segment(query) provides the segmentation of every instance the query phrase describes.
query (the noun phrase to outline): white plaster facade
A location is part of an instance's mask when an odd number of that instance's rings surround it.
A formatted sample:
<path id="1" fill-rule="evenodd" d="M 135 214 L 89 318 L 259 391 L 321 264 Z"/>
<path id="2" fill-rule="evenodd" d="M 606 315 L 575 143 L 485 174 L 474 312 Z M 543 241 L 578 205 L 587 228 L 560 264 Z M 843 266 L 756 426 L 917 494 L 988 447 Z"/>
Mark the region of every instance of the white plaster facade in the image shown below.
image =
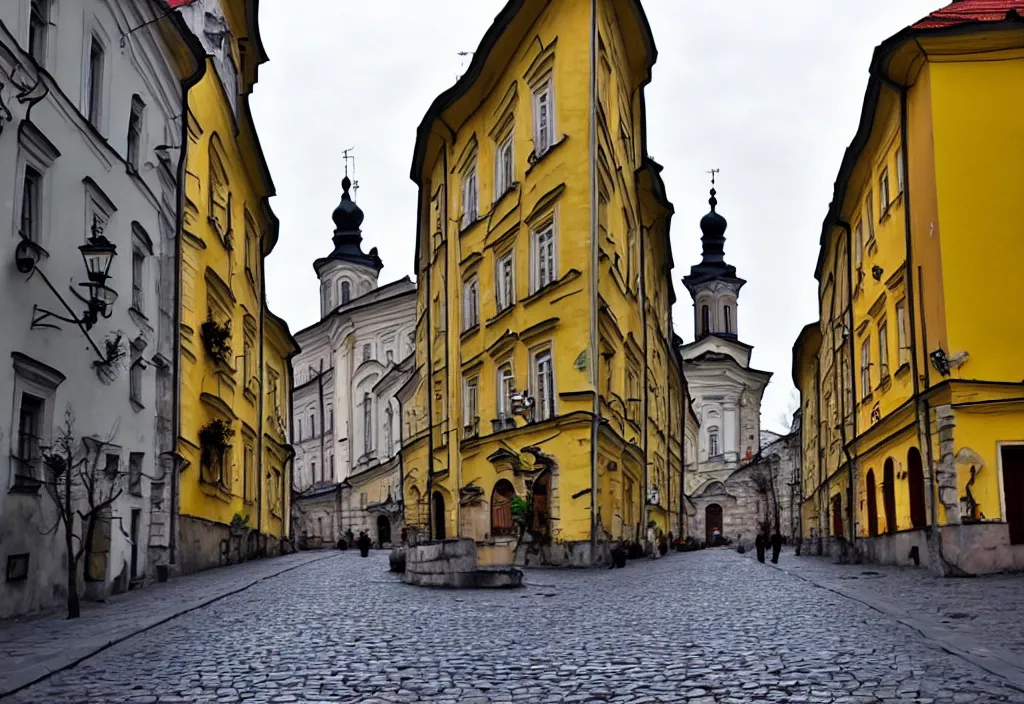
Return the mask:
<path id="1" fill-rule="evenodd" d="M 378 287 L 380 263 L 375 250 L 363 255 L 359 227 L 363 215 L 348 198 L 347 190 L 335 215 L 335 251 L 313 264 L 321 283 L 321 321 L 294 334 L 302 350 L 293 360 L 294 373 L 292 443 L 295 448 L 293 519 L 297 536 L 305 535 L 333 543 L 350 528 L 356 533 L 367 526 L 372 537 L 376 532 L 376 518 L 366 509 L 402 499 L 397 462 L 401 446 L 401 411 L 396 393 L 407 377 L 403 363 L 414 353 L 415 303 L 416 286 L 407 278 Z M 313 497 L 321 497 L 326 487 L 340 484 L 343 491 L 330 516 L 322 498 L 313 509 Z M 386 478 L 377 477 L 387 467 Z"/>
<path id="2" fill-rule="evenodd" d="M 91 577 L 79 595 L 101 597 L 154 578 L 152 566 L 162 559 L 169 541 L 169 482 L 161 456 L 173 449 L 176 321 L 175 272 L 184 82 L 171 56 L 192 57 L 191 74 L 201 69 L 197 46 L 187 43 L 184 25 L 164 16 L 167 7 L 155 0 L 4 0 L 0 5 L 0 330 L 0 542 L 0 618 L 56 607 L 67 597 L 63 527 L 58 525 L 39 453 L 56 438 L 66 409 L 73 411 L 75 436 L 102 440 L 102 465 L 111 469 L 116 496 L 102 533 L 84 559 Z M 47 315 L 80 316 L 86 307 L 70 290 L 85 294 L 86 269 L 79 249 L 96 223 L 116 248 L 107 285 L 118 294 L 109 318 L 100 318 L 87 334 L 76 325 Z M 28 276 L 14 266 L 19 244 L 37 258 L 36 269 Z M 125 358 L 102 369 L 95 366 L 119 335 Z"/>

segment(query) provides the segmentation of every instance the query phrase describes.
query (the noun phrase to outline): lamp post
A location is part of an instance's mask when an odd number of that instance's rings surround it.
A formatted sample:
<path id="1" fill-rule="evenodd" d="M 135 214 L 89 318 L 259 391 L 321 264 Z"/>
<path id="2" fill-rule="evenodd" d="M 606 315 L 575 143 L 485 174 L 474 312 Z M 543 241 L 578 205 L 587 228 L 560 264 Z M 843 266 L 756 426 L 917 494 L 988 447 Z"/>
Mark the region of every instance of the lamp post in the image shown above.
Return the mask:
<path id="1" fill-rule="evenodd" d="M 81 314 L 76 314 L 38 266 L 40 259 L 45 252 L 38 244 L 26 238 L 20 241 L 15 252 L 15 263 L 18 271 L 29 276 L 38 274 L 64 307 L 68 315 L 62 315 L 34 306 L 32 328 L 43 327 L 59 329 L 57 325 L 46 321 L 50 318 L 79 326 L 102 361 L 105 357 L 88 333 L 101 318 L 106 319 L 111 317 L 118 293 L 106 284 L 110 278 L 109 271 L 117 252 L 116 245 L 105 237 L 102 224 L 98 216 L 94 216 L 89 237 L 85 244 L 78 246 L 86 271 L 87 281 L 77 284 L 89 293 L 84 297 L 72 286 L 71 293 L 87 306 Z"/>

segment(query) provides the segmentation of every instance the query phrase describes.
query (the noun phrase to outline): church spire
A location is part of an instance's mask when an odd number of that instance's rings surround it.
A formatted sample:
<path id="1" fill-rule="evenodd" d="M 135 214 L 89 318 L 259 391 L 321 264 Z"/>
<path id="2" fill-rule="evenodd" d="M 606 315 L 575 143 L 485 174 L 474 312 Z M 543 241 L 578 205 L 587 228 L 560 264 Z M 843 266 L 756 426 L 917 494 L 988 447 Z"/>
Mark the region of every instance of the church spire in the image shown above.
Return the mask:
<path id="1" fill-rule="evenodd" d="M 718 203 L 715 185 L 715 175 L 719 172 L 717 168 L 710 171 L 712 178 L 709 202 L 710 210 L 700 221 L 702 248 L 702 259 L 700 263 L 691 267 L 691 273 L 682 281 L 693 294 L 694 287 L 702 283 L 719 279 L 739 283 L 740 287 L 745 282 L 736 276 L 736 268 L 726 263 L 724 252 L 727 221 L 716 209 Z"/>

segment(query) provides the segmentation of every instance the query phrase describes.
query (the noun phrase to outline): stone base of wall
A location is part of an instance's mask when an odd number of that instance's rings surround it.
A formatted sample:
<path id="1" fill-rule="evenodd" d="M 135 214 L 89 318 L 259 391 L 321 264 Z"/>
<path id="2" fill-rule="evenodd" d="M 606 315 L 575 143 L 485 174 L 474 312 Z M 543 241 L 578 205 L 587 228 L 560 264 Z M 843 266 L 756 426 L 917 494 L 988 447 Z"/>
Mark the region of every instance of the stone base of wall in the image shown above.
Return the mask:
<path id="1" fill-rule="evenodd" d="M 605 542 L 598 542 L 597 553 L 592 553 L 590 541 L 577 541 L 575 542 L 555 542 L 535 550 L 528 548 L 522 561 L 523 565 L 529 567 L 541 566 L 582 568 L 609 565 L 611 561 L 611 546 Z"/>
<path id="2" fill-rule="evenodd" d="M 177 563 L 170 575 L 188 574 L 216 567 L 240 562 L 261 557 L 281 555 L 281 539 L 272 536 L 260 534 L 253 530 L 246 531 L 243 535 L 233 537 L 228 526 L 203 519 L 182 515 L 180 519 L 180 539 Z M 225 540 L 229 541 L 225 552 Z"/>
<path id="3" fill-rule="evenodd" d="M 865 538 L 858 538 L 856 545 L 862 562 L 889 565 L 911 566 L 928 566 L 928 544 L 926 528 Z M 911 555 L 915 547 L 918 561 L 916 565 Z"/>
<path id="4" fill-rule="evenodd" d="M 406 583 L 418 586 L 447 587 L 454 588 L 512 587 L 521 585 L 523 573 L 515 568 L 491 569 L 480 570 L 477 563 L 476 544 L 472 539 L 454 539 L 410 546 L 406 551 L 405 572 L 403 578 Z"/>
<path id="5" fill-rule="evenodd" d="M 978 523 L 942 527 L 939 533 L 942 546 L 942 556 L 946 564 L 940 567 L 950 577 L 958 574 L 977 575 L 1008 571 L 1024 570 L 1024 545 L 1010 545 L 1007 525 L 1003 523 Z"/>

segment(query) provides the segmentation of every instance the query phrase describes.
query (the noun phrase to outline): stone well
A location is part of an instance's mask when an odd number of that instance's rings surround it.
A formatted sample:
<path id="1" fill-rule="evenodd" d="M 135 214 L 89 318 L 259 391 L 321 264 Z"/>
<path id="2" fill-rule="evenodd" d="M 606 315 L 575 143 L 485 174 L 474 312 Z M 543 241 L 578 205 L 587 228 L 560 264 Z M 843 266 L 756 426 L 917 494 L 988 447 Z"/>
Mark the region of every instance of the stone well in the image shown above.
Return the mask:
<path id="1" fill-rule="evenodd" d="M 419 586 L 462 588 L 500 588 L 521 586 L 523 573 L 515 568 L 498 568 L 480 569 L 477 562 L 476 543 L 470 539 L 463 538 L 426 543 L 407 547 L 404 577 L 406 583 Z"/>

